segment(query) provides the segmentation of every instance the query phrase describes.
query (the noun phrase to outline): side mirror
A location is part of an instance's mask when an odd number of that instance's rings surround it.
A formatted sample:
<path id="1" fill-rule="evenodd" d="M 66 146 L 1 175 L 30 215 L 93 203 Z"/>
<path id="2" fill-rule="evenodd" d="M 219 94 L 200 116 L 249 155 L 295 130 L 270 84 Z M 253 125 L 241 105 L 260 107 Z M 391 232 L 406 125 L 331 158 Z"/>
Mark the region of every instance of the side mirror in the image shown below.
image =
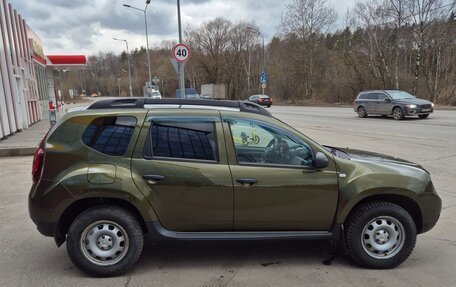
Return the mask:
<path id="1" fill-rule="evenodd" d="M 329 163 L 329 161 L 325 154 L 318 152 L 315 157 L 315 160 L 314 165 L 315 169 L 322 169 L 328 167 Z"/>
<path id="2" fill-rule="evenodd" d="M 388 103 L 392 101 L 388 98 L 386 98 L 385 97 L 384 102 Z"/>

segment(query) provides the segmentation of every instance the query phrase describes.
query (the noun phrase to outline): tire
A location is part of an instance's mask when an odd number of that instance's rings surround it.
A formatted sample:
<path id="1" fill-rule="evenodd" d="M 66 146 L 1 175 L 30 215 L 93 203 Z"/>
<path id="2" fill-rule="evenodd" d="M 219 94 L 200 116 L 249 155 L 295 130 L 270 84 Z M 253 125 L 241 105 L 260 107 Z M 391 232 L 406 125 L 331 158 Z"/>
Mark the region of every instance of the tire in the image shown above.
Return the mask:
<path id="1" fill-rule="evenodd" d="M 393 118 L 396 120 L 402 120 L 404 117 L 404 113 L 402 109 L 403 108 L 397 107 L 396 106 L 393 110 Z"/>
<path id="2" fill-rule="evenodd" d="M 361 106 L 357 109 L 358 115 L 358 117 L 361 118 L 367 118 L 368 115 L 365 108 L 362 106 Z"/>
<path id="3" fill-rule="evenodd" d="M 346 246 L 348 254 L 359 264 L 364 267 L 375 269 L 386 269 L 393 268 L 401 264 L 409 257 L 415 246 L 417 232 L 415 224 L 409 213 L 401 207 L 390 202 L 380 201 L 375 201 L 363 205 L 359 207 L 351 213 L 346 223 L 345 234 Z"/>
<path id="4" fill-rule="evenodd" d="M 417 116 L 421 119 L 425 119 L 429 117 L 429 114 L 421 114 L 423 115 L 419 115 Z"/>
<path id="5" fill-rule="evenodd" d="M 272 107 L 270 106 L 272 105 L 267 105 L 268 108 Z"/>
<path id="6" fill-rule="evenodd" d="M 98 277 L 118 276 L 124 273 L 136 263 L 140 256 L 142 251 L 144 239 L 142 228 L 135 217 L 127 211 L 121 208 L 114 206 L 96 206 L 85 211 L 75 219 L 69 229 L 67 237 L 67 251 L 72 262 L 82 271 L 90 275 Z"/>

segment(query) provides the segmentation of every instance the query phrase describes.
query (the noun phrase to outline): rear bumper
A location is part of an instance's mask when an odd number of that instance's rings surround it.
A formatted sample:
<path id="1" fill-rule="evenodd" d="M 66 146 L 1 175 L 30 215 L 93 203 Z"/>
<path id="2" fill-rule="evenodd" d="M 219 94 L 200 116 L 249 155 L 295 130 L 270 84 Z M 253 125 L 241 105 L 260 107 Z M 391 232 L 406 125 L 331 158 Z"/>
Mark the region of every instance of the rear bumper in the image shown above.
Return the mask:
<path id="1" fill-rule="evenodd" d="M 29 216 L 36 225 L 37 229 L 43 236 L 54 237 L 58 246 L 59 246 L 65 241 L 65 235 L 60 234 L 59 229 L 59 220 L 64 208 L 74 197 L 60 184 L 54 181 L 40 180 L 37 184 L 33 185 L 30 192 L 28 202 Z"/>
<path id="2" fill-rule="evenodd" d="M 36 225 L 37 229 L 42 235 L 50 237 L 54 237 L 56 233 L 57 227 L 58 229 L 58 224 L 53 222 L 38 221 L 34 221 L 35 225 Z"/>
<path id="3" fill-rule="evenodd" d="M 271 106 L 272 104 L 272 102 L 259 102 L 256 104 L 263 106 Z"/>

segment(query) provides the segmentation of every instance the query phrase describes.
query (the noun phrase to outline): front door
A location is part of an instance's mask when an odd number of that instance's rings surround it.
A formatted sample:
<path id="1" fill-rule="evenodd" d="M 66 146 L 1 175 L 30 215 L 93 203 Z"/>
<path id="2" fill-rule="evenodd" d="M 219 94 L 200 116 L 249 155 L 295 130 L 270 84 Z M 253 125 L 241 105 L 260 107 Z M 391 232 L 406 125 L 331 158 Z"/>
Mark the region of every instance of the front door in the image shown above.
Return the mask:
<path id="1" fill-rule="evenodd" d="M 161 111 L 153 110 L 149 114 L 141 132 L 134 157 L 132 161 L 132 175 L 137 185 L 145 195 L 151 204 L 160 222 L 165 228 L 175 231 L 231 231 L 233 220 L 233 189 L 231 177 L 227 161 L 225 145 L 219 111 L 200 112 L 196 115 L 190 111 L 186 112 L 181 111 L 174 114 L 168 110 Z"/>
<path id="2" fill-rule="evenodd" d="M 330 163 L 328 167 L 322 170 L 314 170 L 313 165 L 313 158 L 316 151 L 325 152 L 320 146 L 308 143 L 297 135 L 269 123 L 234 116 L 224 115 L 224 127 L 230 159 L 230 165 L 234 186 L 234 230 L 271 231 L 324 231 L 330 229 L 335 215 L 338 197 L 338 181 L 335 165 L 331 155 L 327 154 Z"/>

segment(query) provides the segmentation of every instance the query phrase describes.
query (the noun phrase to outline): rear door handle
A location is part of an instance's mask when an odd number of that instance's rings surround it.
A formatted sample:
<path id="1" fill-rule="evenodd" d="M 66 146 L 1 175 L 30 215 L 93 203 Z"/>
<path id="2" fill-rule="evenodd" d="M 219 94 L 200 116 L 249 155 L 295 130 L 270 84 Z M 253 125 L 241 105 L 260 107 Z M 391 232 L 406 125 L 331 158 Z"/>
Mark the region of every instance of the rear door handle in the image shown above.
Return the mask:
<path id="1" fill-rule="evenodd" d="M 150 184 L 154 184 L 159 181 L 163 180 L 165 177 L 161 175 L 143 175 L 143 179 L 147 180 Z"/>
<path id="2" fill-rule="evenodd" d="M 249 187 L 257 183 L 258 181 L 257 179 L 249 178 L 240 178 L 236 179 L 237 182 L 241 184 L 245 187 Z"/>

